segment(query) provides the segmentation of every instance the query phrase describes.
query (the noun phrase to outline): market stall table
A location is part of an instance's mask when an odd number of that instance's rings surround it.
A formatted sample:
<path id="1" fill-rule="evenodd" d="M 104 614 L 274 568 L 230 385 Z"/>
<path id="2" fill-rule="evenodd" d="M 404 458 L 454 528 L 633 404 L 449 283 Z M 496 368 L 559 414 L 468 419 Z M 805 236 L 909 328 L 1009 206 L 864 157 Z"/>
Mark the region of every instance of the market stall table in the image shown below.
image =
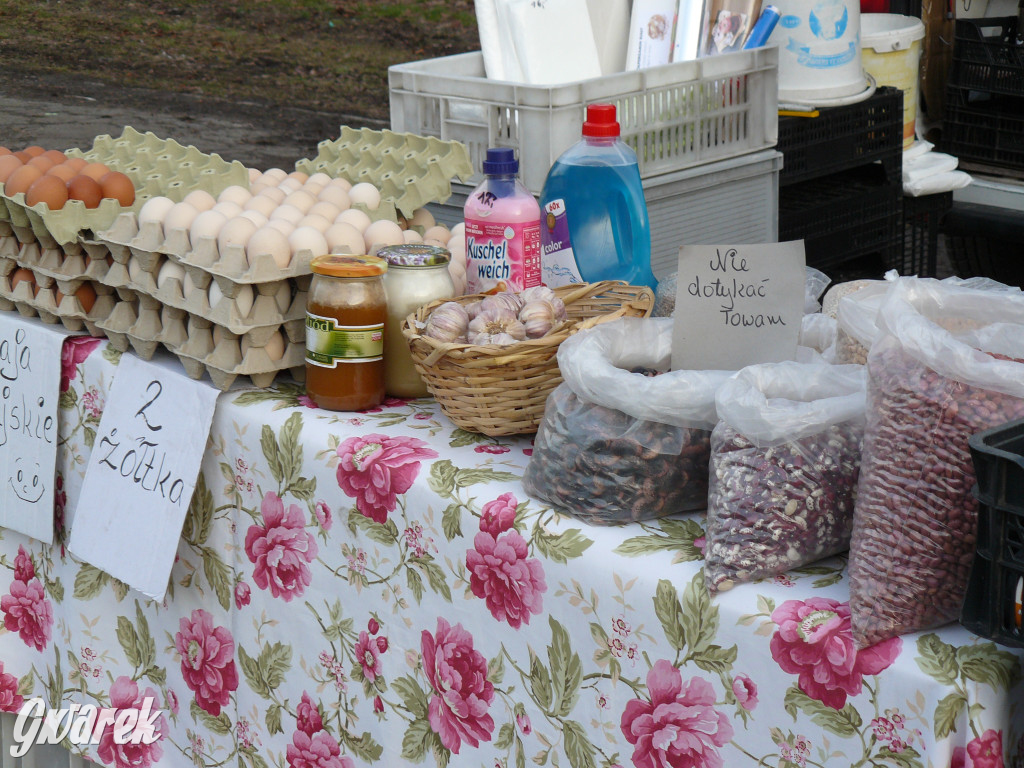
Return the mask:
<path id="1" fill-rule="evenodd" d="M 488 438 L 455 429 L 432 400 L 392 401 L 366 413 L 333 413 L 313 408 L 296 384 L 222 394 L 165 601 L 157 604 L 73 556 L 64 548 L 95 432 L 120 356 L 106 341 L 79 337 L 65 346 L 57 507 L 61 538 L 50 547 L 11 531 L 2 531 L 0 710 L 16 710 L 24 698 L 130 708 L 152 694 L 163 709 L 155 744 L 117 747 L 108 736 L 83 751 L 106 765 L 219 766 L 479 765 L 642 766 L 1019 766 L 1024 758 L 1024 652 L 996 646 L 955 625 L 893 639 L 856 654 L 851 640 L 845 562 L 838 558 L 708 598 L 701 569 L 702 515 L 692 514 L 623 527 L 597 527 L 556 513 L 527 497 L 519 481 L 532 453 L 530 437 Z"/>

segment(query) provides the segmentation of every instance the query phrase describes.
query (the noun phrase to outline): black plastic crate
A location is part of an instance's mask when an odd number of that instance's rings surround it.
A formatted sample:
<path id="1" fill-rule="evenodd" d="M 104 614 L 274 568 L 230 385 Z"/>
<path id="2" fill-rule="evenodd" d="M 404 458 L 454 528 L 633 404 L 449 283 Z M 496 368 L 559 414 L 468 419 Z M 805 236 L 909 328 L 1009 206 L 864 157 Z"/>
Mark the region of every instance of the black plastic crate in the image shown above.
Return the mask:
<path id="1" fill-rule="evenodd" d="M 998 173 L 1005 173 L 1006 169 L 1024 170 L 1024 97 L 988 96 L 963 88 L 947 86 L 945 112 L 940 143 L 940 150 L 957 157 L 962 161 L 976 163 L 989 167 Z"/>
<path id="2" fill-rule="evenodd" d="M 1008 646 L 1024 648 L 1024 632 L 1018 595 L 1018 586 L 1024 579 L 1024 419 L 995 427 L 971 436 L 969 446 L 978 482 L 973 491 L 979 502 L 978 535 L 975 555 L 960 616 L 961 624 L 977 634 Z"/>
<path id="3" fill-rule="evenodd" d="M 1024 287 L 1024 253 L 1019 245 L 1024 241 L 1024 214 L 1018 211 L 971 203 L 956 202 L 942 220 L 940 230 L 946 252 L 955 275 L 964 278 L 979 276 L 991 278 L 1010 285 Z"/>
<path id="4" fill-rule="evenodd" d="M 780 188 L 779 193 L 779 241 L 804 239 L 807 264 L 826 272 L 831 278 L 836 269 L 855 258 L 874 253 L 883 255 L 882 264 L 893 263 L 903 252 L 903 241 L 901 213 L 902 185 L 888 183 L 884 170 L 877 163 Z"/>
<path id="5" fill-rule="evenodd" d="M 994 17 L 990 18 L 960 19 L 956 21 L 952 64 L 949 71 L 947 83 L 956 87 L 988 93 L 1024 97 L 1024 48 L 1016 45 L 1017 17 Z"/>
<path id="6" fill-rule="evenodd" d="M 856 104 L 820 109 L 817 117 L 780 117 L 778 123 L 779 138 L 777 148 L 784 156 L 780 179 L 780 187 L 827 175 L 881 160 L 889 179 L 899 184 L 902 169 L 903 129 L 903 92 L 896 87 L 879 87 L 870 98 Z"/>
<path id="7" fill-rule="evenodd" d="M 901 254 L 886 267 L 898 270 L 901 275 L 916 275 L 920 277 L 936 277 L 938 245 L 942 217 L 953 207 L 953 196 L 952 191 L 916 197 L 904 196 L 903 201 L 903 249 Z"/>

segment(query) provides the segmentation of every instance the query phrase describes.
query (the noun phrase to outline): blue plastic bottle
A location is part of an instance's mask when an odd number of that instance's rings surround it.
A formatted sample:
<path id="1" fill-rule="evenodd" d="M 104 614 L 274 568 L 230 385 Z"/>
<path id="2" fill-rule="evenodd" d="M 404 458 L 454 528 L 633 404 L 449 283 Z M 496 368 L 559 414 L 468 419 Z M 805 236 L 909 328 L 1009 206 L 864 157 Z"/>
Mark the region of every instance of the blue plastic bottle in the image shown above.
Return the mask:
<path id="1" fill-rule="evenodd" d="M 551 287 L 577 282 L 595 282 L 603 280 L 623 280 L 632 285 L 645 285 L 655 289 L 657 282 L 651 269 L 651 244 L 649 218 L 636 156 L 633 150 L 621 140 L 615 105 L 610 104 L 588 104 L 581 140 L 565 151 L 555 162 L 548 173 L 541 195 L 541 264 L 544 283 Z"/>

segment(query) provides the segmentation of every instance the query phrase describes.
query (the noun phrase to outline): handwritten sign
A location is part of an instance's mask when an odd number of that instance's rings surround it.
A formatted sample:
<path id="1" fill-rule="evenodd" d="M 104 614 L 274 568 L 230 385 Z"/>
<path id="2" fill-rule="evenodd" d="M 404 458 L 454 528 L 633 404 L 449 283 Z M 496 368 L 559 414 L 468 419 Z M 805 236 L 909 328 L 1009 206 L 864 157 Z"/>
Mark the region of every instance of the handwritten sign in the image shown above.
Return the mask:
<path id="1" fill-rule="evenodd" d="M 62 345 L 67 333 L 63 328 L 25 319 L 16 314 L 0 312 L 0 480 L 3 484 L 0 494 L 0 526 L 15 530 L 47 543 L 52 543 L 55 470 L 58 436 L 57 419 Z"/>
<path id="2" fill-rule="evenodd" d="M 170 365 L 144 361 L 127 353 L 121 359 L 93 445 L 68 546 L 75 555 L 156 600 L 163 598 L 210 430 L 218 392 L 206 383 L 190 379 Z"/>
<path id="3" fill-rule="evenodd" d="M 805 275 L 805 255 L 802 241 L 755 245 L 691 245 L 680 248 L 672 347 L 672 369 L 737 370 L 751 364 L 794 359 L 803 311 Z"/>

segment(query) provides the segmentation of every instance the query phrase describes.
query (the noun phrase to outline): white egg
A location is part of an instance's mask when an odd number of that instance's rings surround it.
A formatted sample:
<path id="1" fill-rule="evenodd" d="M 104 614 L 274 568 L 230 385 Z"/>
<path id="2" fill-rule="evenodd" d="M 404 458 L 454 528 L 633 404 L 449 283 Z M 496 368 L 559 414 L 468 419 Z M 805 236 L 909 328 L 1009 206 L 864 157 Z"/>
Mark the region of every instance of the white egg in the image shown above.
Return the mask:
<path id="1" fill-rule="evenodd" d="M 285 269 L 291 262 L 291 246 L 288 238 L 285 234 L 270 226 L 264 226 L 252 233 L 246 245 L 246 254 L 250 264 L 255 264 L 258 257 L 270 256 L 278 268 Z"/>
<path id="2" fill-rule="evenodd" d="M 287 195 L 300 189 L 301 189 L 301 183 L 294 179 L 286 179 L 277 185 L 277 189 L 284 191 Z"/>
<path id="3" fill-rule="evenodd" d="M 223 202 L 227 201 L 235 203 L 242 207 L 253 195 L 249 190 L 239 185 L 230 185 L 221 191 L 217 198 L 217 202 Z"/>
<path id="4" fill-rule="evenodd" d="M 249 168 L 247 169 L 250 185 L 257 182 L 262 178 L 263 174 L 262 172 L 255 168 Z"/>
<path id="5" fill-rule="evenodd" d="M 316 215 L 321 216 L 330 222 L 334 221 L 341 211 L 337 206 L 332 203 L 325 201 L 317 201 L 306 213 L 309 215 Z"/>
<path id="6" fill-rule="evenodd" d="M 290 205 L 283 204 L 276 207 L 269 216 L 269 220 L 279 219 L 283 219 L 296 225 L 305 215 L 303 211 Z"/>
<path id="7" fill-rule="evenodd" d="M 285 341 L 283 336 L 280 331 L 275 331 L 271 336 L 263 348 L 269 358 L 274 361 L 279 360 L 283 357 L 285 350 Z M 248 353 L 251 347 L 251 342 L 247 334 L 242 337 L 240 345 L 240 350 L 243 357 Z"/>
<path id="8" fill-rule="evenodd" d="M 182 280 L 182 294 L 185 299 L 189 299 L 198 288 L 193 281 L 191 273 L 186 270 L 184 277 Z"/>
<path id="9" fill-rule="evenodd" d="M 297 254 L 303 251 L 307 251 L 311 252 L 313 257 L 323 255 L 328 252 L 328 247 L 325 235 L 315 228 L 306 226 L 307 227 L 297 227 L 288 237 L 291 248 L 293 254 Z"/>
<path id="10" fill-rule="evenodd" d="M 366 213 L 358 209 L 350 208 L 341 212 L 335 219 L 335 223 L 346 223 L 351 225 L 358 229 L 361 233 L 373 222 Z"/>
<path id="11" fill-rule="evenodd" d="M 306 187 L 310 184 L 319 184 L 322 188 L 332 182 L 332 177 L 324 172 L 320 171 L 314 173 L 307 178 Z"/>
<path id="12" fill-rule="evenodd" d="M 347 192 L 350 190 L 353 185 L 346 179 L 340 177 L 336 177 L 331 180 L 328 185 L 339 188 Z"/>
<path id="13" fill-rule="evenodd" d="M 325 233 L 330 253 L 335 253 L 355 255 L 360 255 L 364 253 L 365 247 L 362 234 L 356 227 L 344 222 L 335 222 Z"/>
<path id="14" fill-rule="evenodd" d="M 136 284 L 141 284 L 145 273 L 139 260 L 135 258 L 130 258 L 128 262 L 128 270 L 130 281 Z"/>
<path id="15" fill-rule="evenodd" d="M 249 219 L 259 227 L 266 225 L 268 221 L 268 217 L 258 211 L 252 210 L 241 211 L 240 216 Z"/>
<path id="16" fill-rule="evenodd" d="M 138 219 L 140 224 L 155 222 L 162 223 L 170 209 L 175 205 L 174 201 L 165 196 L 154 196 L 144 203 L 138 214 Z"/>
<path id="17" fill-rule="evenodd" d="M 273 212 L 278 206 L 280 201 L 264 194 L 269 190 L 265 190 L 259 194 L 252 197 L 242 206 L 242 210 L 252 210 L 260 213 L 269 218 Z"/>
<path id="18" fill-rule="evenodd" d="M 184 201 L 173 205 L 164 218 L 163 224 L 164 232 L 168 233 L 173 230 L 180 229 L 188 230 L 199 213 L 195 207 Z"/>
<path id="19" fill-rule="evenodd" d="M 350 199 L 353 203 L 361 203 L 371 210 L 376 210 L 380 204 L 381 198 L 380 191 L 372 184 L 368 182 L 361 182 L 356 184 L 348 191 Z"/>
<path id="20" fill-rule="evenodd" d="M 259 179 L 255 180 L 251 180 L 249 188 L 251 193 L 254 195 L 257 194 L 266 188 L 266 183 L 261 180 L 263 179 Z"/>
<path id="21" fill-rule="evenodd" d="M 221 229 L 217 238 L 219 252 L 223 254 L 227 249 L 233 246 L 245 247 L 249 238 L 257 229 L 256 225 L 247 218 L 237 217 L 227 221 Z"/>
<path id="22" fill-rule="evenodd" d="M 319 215 L 311 214 L 307 214 L 297 223 L 297 227 L 307 226 L 311 226 L 324 233 L 332 224 L 331 220 Z"/>
<path id="23" fill-rule="evenodd" d="M 381 219 L 370 224 L 363 233 L 366 250 L 367 254 L 374 254 L 379 247 L 387 245 L 395 245 L 404 243 L 403 231 L 395 222 L 385 219 Z"/>
<path id="24" fill-rule="evenodd" d="M 199 211 L 209 210 L 217 203 L 217 199 L 210 193 L 201 189 L 196 189 L 186 195 L 183 201 L 189 203 Z"/>
<path id="25" fill-rule="evenodd" d="M 308 213 L 317 200 L 315 195 L 305 190 L 299 189 L 286 196 L 283 202 L 284 205 L 290 205 L 300 210 L 304 213 Z"/>
<path id="26" fill-rule="evenodd" d="M 307 173 L 297 170 L 295 170 L 287 174 L 287 179 L 293 179 L 297 181 L 301 184 L 305 184 L 309 177 Z"/>
<path id="27" fill-rule="evenodd" d="M 217 282 L 213 279 L 208 288 L 208 302 L 212 310 L 224 297 L 223 293 Z"/>
<path id="28" fill-rule="evenodd" d="M 226 218 L 231 219 L 241 214 L 244 209 L 238 204 L 232 201 L 223 201 L 225 202 L 216 203 L 211 210 L 214 210 L 223 214 Z"/>
<path id="29" fill-rule="evenodd" d="M 447 228 L 442 225 L 437 225 L 426 230 L 423 235 L 423 242 L 443 246 L 451 239 L 451 233 Z"/>
<path id="30" fill-rule="evenodd" d="M 318 196 L 319 192 L 326 186 L 320 182 L 308 181 L 303 184 L 300 190 L 311 194 L 315 197 Z"/>
<path id="31" fill-rule="evenodd" d="M 242 284 L 239 287 L 234 299 L 238 312 L 243 318 L 248 316 L 253 306 L 255 297 L 254 290 L 250 284 Z"/>
<path id="32" fill-rule="evenodd" d="M 263 172 L 262 179 L 267 183 L 275 186 L 284 180 L 287 176 L 287 172 L 280 168 L 272 167 Z"/>
<path id="33" fill-rule="evenodd" d="M 286 236 L 290 235 L 292 231 L 296 228 L 296 225 L 289 221 L 284 219 L 269 219 L 267 225 L 268 226 L 274 228 L 281 232 Z"/>
<path id="34" fill-rule="evenodd" d="M 212 209 L 203 212 L 197 215 L 193 222 L 189 232 L 191 244 L 194 248 L 201 238 L 216 238 L 224 224 L 229 220 L 225 215 L 218 211 Z"/>
<path id="35" fill-rule="evenodd" d="M 453 261 L 448 264 L 449 273 L 454 277 L 452 278 L 459 277 L 466 278 L 466 265 L 460 262 Z"/>
<path id="36" fill-rule="evenodd" d="M 260 192 L 258 196 L 268 198 L 272 200 L 277 204 L 280 204 L 284 199 L 287 194 L 287 192 L 276 187 L 268 187 Z"/>
<path id="37" fill-rule="evenodd" d="M 413 216 L 409 220 L 410 227 L 417 226 L 422 227 L 425 231 L 436 225 L 434 217 L 428 209 L 424 208 L 419 208 L 413 212 Z"/>
<path id="38" fill-rule="evenodd" d="M 464 243 L 460 246 L 454 247 L 448 247 L 451 255 L 451 263 L 460 263 L 465 267 L 467 260 Z"/>
<path id="39" fill-rule="evenodd" d="M 419 244 L 423 242 L 422 236 L 415 230 L 411 229 L 408 229 L 404 231 L 403 235 L 405 243 L 410 244 Z"/>
<path id="40" fill-rule="evenodd" d="M 332 185 L 327 185 L 318 195 L 318 200 L 332 204 L 337 208 L 339 212 L 347 209 L 352 205 L 347 191 L 336 186 Z"/>
<path id="41" fill-rule="evenodd" d="M 163 289 L 167 287 L 169 281 L 174 280 L 183 281 L 185 274 L 184 268 L 179 264 L 168 258 L 160 268 L 157 278 L 157 287 Z"/>
<path id="42" fill-rule="evenodd" d="M 459 222 L 451 228 L 451 235 L 453 238 L 457 237 L 464 240 L 465 234 L 465 226 L 464 222 Z"/>

